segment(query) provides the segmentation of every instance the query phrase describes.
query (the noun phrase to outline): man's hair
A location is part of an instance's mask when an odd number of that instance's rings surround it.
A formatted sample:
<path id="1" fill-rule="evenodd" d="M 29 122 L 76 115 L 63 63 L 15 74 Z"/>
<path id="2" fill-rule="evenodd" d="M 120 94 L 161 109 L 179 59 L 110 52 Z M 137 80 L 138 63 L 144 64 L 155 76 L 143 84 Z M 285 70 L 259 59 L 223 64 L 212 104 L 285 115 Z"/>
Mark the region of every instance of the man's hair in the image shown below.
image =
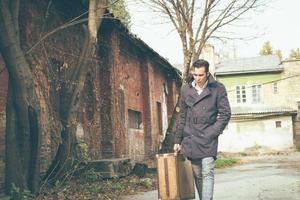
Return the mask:
<path id="1" fill-rule="evenodd" d="M 192 65 L 192 69 L 197 68 L 205 67 L 203 68 L 205 68 L 205 72 L 209 72 L 209 62 L 203 59 L 199 59 L 195 61 Z"/>

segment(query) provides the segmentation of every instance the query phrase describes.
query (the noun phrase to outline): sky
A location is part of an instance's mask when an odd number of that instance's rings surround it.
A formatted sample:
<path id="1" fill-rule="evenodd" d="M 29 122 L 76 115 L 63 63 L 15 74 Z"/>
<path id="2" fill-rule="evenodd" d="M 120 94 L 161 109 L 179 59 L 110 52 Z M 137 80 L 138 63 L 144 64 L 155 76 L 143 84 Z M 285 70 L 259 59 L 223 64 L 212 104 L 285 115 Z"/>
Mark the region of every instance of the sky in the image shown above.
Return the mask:
<path id="1" fill-rule="evenodd" d="M 274 50 L 281 50 L 284 58 L 288 57 L 290 50 L 293 49 L 300 48 L 300 0 L 274 0 L 261 12 L 247 16 L 247 27 L 239 28 L 234 31 L 243 37 L 249 37 L 249 35 L 254 38 L 250 40 L 241 40 L 229 41 L 224 44 L 215 44 L 215 50 L 217 54 L 225 55 L 230 58 L 239 57 L 252 57 L 259 56 L 259 52 L 263 46 L 264 42 L 269 41 Z M 165 23 L 160 15 L 151 11 L 144 5 L 138 4 L 136 0 L 128 0 L 127 5 L 131 18 L 132 25 L 131 32 L 148 44 L 152 48 L 165 58 L 172 64 L 179 64 L 183 62 L 181 43 L 176 31 L 170 23 Z"/>

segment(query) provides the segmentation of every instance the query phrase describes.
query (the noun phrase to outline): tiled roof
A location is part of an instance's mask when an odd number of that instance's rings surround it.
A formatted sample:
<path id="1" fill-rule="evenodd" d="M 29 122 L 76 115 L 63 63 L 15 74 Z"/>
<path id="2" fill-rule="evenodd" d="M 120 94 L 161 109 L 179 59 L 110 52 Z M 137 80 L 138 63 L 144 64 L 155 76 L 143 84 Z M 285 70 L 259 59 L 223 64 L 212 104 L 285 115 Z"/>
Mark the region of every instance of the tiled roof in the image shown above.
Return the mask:
<path id="1" fill-rule="evenodd" d="M 251 73 L 266 72 L 271 72 L 282 71 L 283 69 L 281 62 L 278 56 L 274 55 L 267 55 L 269 56 L 264 56 L 245 58 L 235 59 L 222 62 L 216 65 L 216 75 L 237 74 Z"/>
<path id="2" fill-rule="evenodd" d="M 297 111 L 289 107 L 281 106 L 276 106 L 260 105 L 256 105 L 250 106 L 232 106 L 231 108 L 233 117 L 235 115 L 250 115 L 269 114 L 290 114 L 297 113 Z"/>

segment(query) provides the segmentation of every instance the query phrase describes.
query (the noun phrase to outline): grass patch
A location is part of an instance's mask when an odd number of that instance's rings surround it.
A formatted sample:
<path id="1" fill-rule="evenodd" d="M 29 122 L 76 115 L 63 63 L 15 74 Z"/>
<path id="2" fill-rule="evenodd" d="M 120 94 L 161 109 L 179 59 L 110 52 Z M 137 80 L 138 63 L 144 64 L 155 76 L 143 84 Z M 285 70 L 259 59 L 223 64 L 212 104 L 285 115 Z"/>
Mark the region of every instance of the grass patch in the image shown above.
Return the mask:
<path id="1" fill-rule="evenodd" d="M 215 167 L 218 168 L 223 168 L 230 167 L 236 164 L 240 163 L 240 159 L 234 158 L 219 158 L 221 159 L 217 159 L 215 163 Z"/>

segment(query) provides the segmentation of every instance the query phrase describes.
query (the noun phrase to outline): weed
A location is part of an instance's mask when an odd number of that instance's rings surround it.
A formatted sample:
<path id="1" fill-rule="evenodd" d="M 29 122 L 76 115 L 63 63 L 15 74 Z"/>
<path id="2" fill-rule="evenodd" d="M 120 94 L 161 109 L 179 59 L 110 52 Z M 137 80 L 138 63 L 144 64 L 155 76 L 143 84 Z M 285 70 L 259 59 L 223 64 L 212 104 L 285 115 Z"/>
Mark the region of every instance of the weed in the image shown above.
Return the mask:
<path id="1" fill-rule="evenodd" d="M 127 184 L 122 182 L 116 182 L 112 184 L 112 188 L 118 190 L 123 190 L 127 188 Z"/>
<path id="2" fill-rule="evenodd" d="M 153 185 L 153 180 L 149 178 L 143 178 L 141 179 L 140 180 L 140 185 L 141 185 L 148 189 L 152 187 Z"/>
<path id="3" fill-rule="evenodd" d="M 76 150 L 77 160 L 80 162 L 87 163 L 90 159 L 91 161 L 91 159 L 88 153 L 88 147 L 87 142 L 86 144 L 83 140 L 79 139 L 77 141 Z"/>
<path id="4" fill-rule="evenodd" d="M 83 176 L 81 177 L 85 179 L 85 180 L 94 182 L 102 179 L 101 173 L 97 172 L 96 172 L 94 168 L 92 168 L 87 170 L 80 176 Z"/>
<path id="5" fill-rule="evenodd" d="M 240 160 L 235 158 L 231 158 L 227 159 L 217 159 L 215 163 L 216 167 L 216 168 L 220 168 L 229 167 L 240 162 Z"/>
<path id="6" fill-rule="evenodd" d="M 92 186 L 87 188 L 87 190 L 91 193 L 105 193 L 106 190 L 104 190 L 106 189 L 99 185 L 94 185 Z"/>
<path id="7" fill-rule="evenodd" d="M 30 191 L 25 189 L 21 189 L 18 187 L 13 183 L 11 189 L 10 193 L 11 199 L 16 200 L 26 200 L 30 198 L 33 198 L 34 196 Z"/>
<path id="8" fill-rule="evenodd" d="M 247 153 L 243 152 L 241 152 L 240 155 L 245 157 L 246 155 L 247 157 Z"/>

